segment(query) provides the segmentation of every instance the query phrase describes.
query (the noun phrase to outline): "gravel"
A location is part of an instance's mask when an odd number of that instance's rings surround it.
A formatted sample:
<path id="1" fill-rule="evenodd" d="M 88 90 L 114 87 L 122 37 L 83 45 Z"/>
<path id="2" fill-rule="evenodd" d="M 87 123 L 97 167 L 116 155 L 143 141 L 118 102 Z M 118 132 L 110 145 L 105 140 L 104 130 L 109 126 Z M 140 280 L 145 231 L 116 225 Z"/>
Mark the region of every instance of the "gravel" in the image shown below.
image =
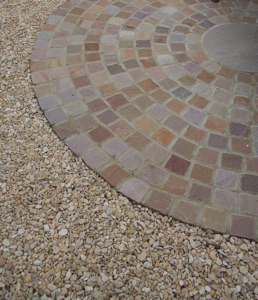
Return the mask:
<path id="1" fill-rule="evenodd" d="M 184 224 L 153 212 L 146 208 L 132 203 L 114 190 L 70 152 L 66 146 L 56 137 L 39 108 L 32 87 L 29 68 L 29 60 L 33 43 L 37 33 L 51 14 L 61 2 L 56 0 L 48 1 L 15 0 L 11 1 L 2 0 L 0 4 L 1 63 L 0 110 L 1 117 L 0 234 L 0 299 L 7 299 L 149 299 L 245 299 L 258 299 L 258 248 L 256 243 L 248 240 L 217 234 Z"/>

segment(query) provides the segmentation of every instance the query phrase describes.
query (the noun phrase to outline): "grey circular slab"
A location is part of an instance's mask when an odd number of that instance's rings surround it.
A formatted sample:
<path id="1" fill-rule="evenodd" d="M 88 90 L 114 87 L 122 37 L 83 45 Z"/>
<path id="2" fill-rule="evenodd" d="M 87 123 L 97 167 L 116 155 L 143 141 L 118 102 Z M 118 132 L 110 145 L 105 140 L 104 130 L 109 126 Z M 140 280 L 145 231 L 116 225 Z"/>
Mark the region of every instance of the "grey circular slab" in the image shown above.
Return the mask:
<path id="1" fill-rule="evenodd" d="M 258 25 L 242 24 L 225 24 L 214 27 L 206 33 L 203 39 L 203 45 L 205 49 L 211 58 L 224 65 L 241 71 L 252 72 L 258 72 Z"/>

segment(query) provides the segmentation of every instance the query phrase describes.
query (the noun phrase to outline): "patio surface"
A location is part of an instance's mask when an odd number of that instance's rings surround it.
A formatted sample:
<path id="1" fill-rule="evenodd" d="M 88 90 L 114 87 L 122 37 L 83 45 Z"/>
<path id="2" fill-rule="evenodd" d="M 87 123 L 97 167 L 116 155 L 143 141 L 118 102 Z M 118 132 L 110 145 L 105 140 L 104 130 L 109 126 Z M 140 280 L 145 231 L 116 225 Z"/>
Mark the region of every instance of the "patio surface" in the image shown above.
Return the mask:
<path id="1" fill-rule="evenodd" d="M 113 187 L 129 198 L 163 214 L 168 215 L 187 223 L 249 239 L 258 240 L 258 74 L 254 72 L 258 66 L 257 51 L 250 51 L 248 58 L 235 49 L 236 40 L 224 47 L 224 24 L 228 24 L 230 38 L 238 31 L 238 38 L 245 40 L 245 31 L 233 29 L 244 23 L 255 35 L 249 49 L 257 49 L 257 34 L 258 6 L 257 1 L 249 2 L 231 1 L 216 3 L 192 0 L 178 1 L 100 1 L 73 1 L 64 3 L 49 18 L 36 39 L 31 58 L 32 78 L 39 103 L 53 129 L 69 148 Z M 234 52 L 234 58 L 223 55 L 228 51 Z M 217 51 L 208 42 L 213 41 Z"/>

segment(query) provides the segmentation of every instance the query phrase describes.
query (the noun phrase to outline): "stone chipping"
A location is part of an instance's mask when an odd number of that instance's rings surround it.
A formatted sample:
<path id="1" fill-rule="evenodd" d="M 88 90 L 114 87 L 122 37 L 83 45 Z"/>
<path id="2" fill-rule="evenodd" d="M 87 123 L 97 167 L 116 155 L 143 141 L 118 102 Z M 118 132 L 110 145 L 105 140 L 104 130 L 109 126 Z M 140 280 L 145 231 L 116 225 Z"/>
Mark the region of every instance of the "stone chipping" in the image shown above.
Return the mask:
<path id="1" fill-rule="evenodd" d="M 138 299 L 258 299 L 258 248 L 256 242 L 231 236 L 227 234 L 221 235 L 209 230 L 204 230 L 178 221 L 131 202 L 115 190 L 72 153 L 64 143 L 57 138 L 39 107 L 32 85 L 29 62 L 35 37 L 51 14 L 63 2 L 55 1 L 4 1 L 0 3 L 1 64 L 0 113 L 1 130 L 0 237 L 0 299 Z M 206 210 L 207 217 L 213 213 Z"/>

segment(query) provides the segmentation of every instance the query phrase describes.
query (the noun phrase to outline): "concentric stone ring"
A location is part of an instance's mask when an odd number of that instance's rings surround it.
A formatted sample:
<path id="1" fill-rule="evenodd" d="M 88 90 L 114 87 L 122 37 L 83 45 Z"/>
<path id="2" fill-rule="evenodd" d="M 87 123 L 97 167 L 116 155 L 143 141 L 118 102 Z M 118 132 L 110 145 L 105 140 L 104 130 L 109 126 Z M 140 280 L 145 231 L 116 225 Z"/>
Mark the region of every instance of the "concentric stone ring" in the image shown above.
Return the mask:
<path id="1" fill-rule="evenodd" d="M 40 107 L 59 138 L 92 169 L 125 196 L 165 215 L 170 215 L 184 222 L 221 232 L 257 240 L 258 198 L 258 74 L 250 71 L 244 72 L 221 65 L 209 56 L 203 45 L 203 38 L 208 31 L 223 24 L 257 24 L 258 6 L 255 2 L 229 2 L 213 3 L 208 0 L 163 1 L 106 1 L 80 1 L 65 2 L 51 15 L 37 37 L 31 57 L 32 78 Z"/>

